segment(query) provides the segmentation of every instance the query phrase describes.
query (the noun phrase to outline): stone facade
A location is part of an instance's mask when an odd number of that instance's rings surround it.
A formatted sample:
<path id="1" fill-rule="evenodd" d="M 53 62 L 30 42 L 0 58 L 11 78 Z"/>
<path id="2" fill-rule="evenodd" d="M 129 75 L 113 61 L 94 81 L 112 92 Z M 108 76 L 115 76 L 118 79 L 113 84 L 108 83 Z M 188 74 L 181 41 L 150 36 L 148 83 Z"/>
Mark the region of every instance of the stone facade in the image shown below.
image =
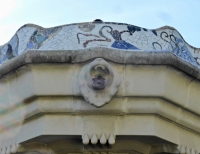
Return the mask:
<path id="1" fill-rule="evenodd" d="M 182 153 L 199 154 L 200 148 L 200 77 L 200 70 L 198 60 L 199 49 L 192 47 L 185 42 L 181 36 L 174 28 L 167 27 L 151 30 L 131 25 L 120 23 L 93 22 L 67 25 L 46 29 L 33 25 L 26 25 L 19 29 L 10 42 L 1 47 L 0 86 L 0 154 L 23 153 L 30 153 L 83 154 L 116 154 L 132 154 L 140 153 L 144 154 L 165 153 Z"/>

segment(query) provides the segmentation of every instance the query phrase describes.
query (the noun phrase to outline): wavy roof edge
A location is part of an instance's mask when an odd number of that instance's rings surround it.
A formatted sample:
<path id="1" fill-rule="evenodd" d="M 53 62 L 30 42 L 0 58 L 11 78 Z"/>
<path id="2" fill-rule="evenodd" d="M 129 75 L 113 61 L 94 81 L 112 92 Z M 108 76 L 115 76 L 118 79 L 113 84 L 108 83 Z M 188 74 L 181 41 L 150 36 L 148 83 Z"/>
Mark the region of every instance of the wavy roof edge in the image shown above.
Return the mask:
<path id="1" fill-rule="evenodd" d="M 34 24 L 26 24 L 19 28 L 11 39 L 5 44 L 0 47 L 0 65 L 6 62 L 11 59 L 16 57 L 25 52 L 29 50 L 78 50 L 88 48 L 98 47 L 102 47 L 116 49 L 128 50 L 132 51 L 139 50 L 148 52 L 150 50 L 163 52 L 170 51 L 177 56 L 197 67 L 200 68 L 200 49 L 192 46 L 187 43 L 179 32 L 174 28 L 169 26 L 165 26 L 155 29 L 148 29 L 129 24 L 124 23 L 110 22 L 83 22 L 81 23 L 75 23 L 52 27 L 47 28 Z"/>
<path id="2" fill-rule="evenodd" d="M 18 29 L 13 36 L 16 35 L 19 30 L 24 27 L 29 26 L 40 28 L 45 29 L 49 29 L 59 27 L 66 26 L 77 25 L 82 24 L 95 23 L 93 22 L 79 22 L 81 23 L 77 23 L 65 24 L 57 26 L 49 27 L 44 27 L 36 24 L 30 23 L 25 24 L 19 28 Z M 197 49 L 195 50 L 200 50 L 200 48 L 196 47 L 193 46 L 188 43 L 187 42 L 181 34 L 177 29 L 171 26 L 167 25 L 164 25 L 166 26 L 159 27 L 155 29 L 148 29 L 151 30 L 156 30 L 169 29 L 176 30 L 181 36 L 184 41 L 192 48 Z M 124 23 L 112 22 L 103 22 L 99 23 L 96 24 L 116 24 L 131 25 L 131 24 Z M 142 27 L 140 28 L 144 28 L 146 29 L 148 28 Z M 7 43 L 0 45 L 1 46 L 6 44 Z M 134 25 L 132 26 L 137 26 L 135 25 Z M 11 39 L 8 41 L 9 42 Z"/>

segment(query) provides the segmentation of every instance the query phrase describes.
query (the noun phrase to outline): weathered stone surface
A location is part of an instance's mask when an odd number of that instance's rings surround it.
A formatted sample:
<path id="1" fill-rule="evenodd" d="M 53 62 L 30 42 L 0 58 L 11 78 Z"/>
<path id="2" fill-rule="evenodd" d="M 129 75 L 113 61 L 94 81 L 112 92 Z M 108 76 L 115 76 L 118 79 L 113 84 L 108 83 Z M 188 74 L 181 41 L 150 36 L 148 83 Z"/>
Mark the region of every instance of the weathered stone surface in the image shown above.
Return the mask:
<path id="1" fill-rule="evenodd" d="M 147 65 L 168 65 L 173 66 L 188 74 L 193 76 L 198 79 L 200 79 L 200 70 L 196 67 L 177 57 L 173 54 L 169 52 L 144 52 L 142 51 L 136 52 L 129 51 L 131 52 L 120 50 L 103 48 L 101 47 L 96 47 L 92 49 L 77 50 L 75 51 L 71 50 L 65 51 L 54 51 L 56 50 L 48 51 L 32 50 L 28 51 L 17 57 L 7 62 L 0 67 L 0 77 L 26 64 L 28 64 L 33 63 L 31 64 L 40 63 L 78 63 L 101 57 L 120 64 Z M 110 54 L 99 54 L 104 51 Z M 120 53 L 121 54 L 116 54 L 116 53 Z"/>

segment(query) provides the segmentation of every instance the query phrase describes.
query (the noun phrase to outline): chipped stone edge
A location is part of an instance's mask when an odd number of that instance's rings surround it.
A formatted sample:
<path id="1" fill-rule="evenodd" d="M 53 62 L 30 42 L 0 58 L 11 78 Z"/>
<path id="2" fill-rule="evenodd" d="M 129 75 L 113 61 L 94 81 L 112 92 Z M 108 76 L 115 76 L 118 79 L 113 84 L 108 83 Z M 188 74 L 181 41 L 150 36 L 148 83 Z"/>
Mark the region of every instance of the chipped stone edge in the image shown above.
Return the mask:
<path id="1" fill-rule="evenodd" d="M 93 47 L 95 48 L 76 50 L 29 50 L 18 56 L 6 62 L 0 66 L 0 78 L 7 74 L 20 67 L 27 64 L 50 63 L 78 63 L 82 62 L 96 58 L 103 58 L 119 64 L 145 65 L 169 65 L 179 69 L 184 72 L 200 80 L 200 69 L 197 67 L 187 62 L 173 54 L 172 52 L 168 51 L 162 52 L 164 51 L 147 51 L 139 50 L 141 51 L 135 50 L 136 51 L 114 49 L 99 47 Z"/>

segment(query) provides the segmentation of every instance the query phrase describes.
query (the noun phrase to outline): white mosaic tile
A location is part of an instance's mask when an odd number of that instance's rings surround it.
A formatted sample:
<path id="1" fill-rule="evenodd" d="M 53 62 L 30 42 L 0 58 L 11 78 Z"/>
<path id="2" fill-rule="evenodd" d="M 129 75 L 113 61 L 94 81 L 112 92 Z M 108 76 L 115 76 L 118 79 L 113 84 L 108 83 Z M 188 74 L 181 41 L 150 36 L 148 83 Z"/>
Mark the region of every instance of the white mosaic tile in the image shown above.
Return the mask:
<path id="1" fill-rule="evenodd" d="M 114 23 L 93 23 L 83 23 L 70 25 L 66 25 L 58 27 L 52 28 L 47 29 L 32 25 L 26 25 L 19 29 L 14 37 L 6 44 L 0 47 L 0 64 L 30 49 L 51 50 L 73 50 L 89 48 L 96 47 L 105 47 L 117 49 L 132 50 L 142 50 L 147 51 L 151 50 L 164 51 L 169 50 L 181 58 L 191 63 L 196 66 L 199 66 L 199 59 L 200 55 L 199 50 L 192 47 L 187 44 L 182 38 L 179 32 L 170 27 L 162 27 L 158 29 L 152 30 L 126 24 Z"/>
<path id="2" fill-rule="evenodd" d="M 35 27 L 27 27 L 20 29 L 17 33 L 17 35 L 19 39 L 18 54 L 20 54 L 24 52 L 27 46 L 27 42 L 29 42 L 30 37 L 32 34 L 36 29 Z"/>

